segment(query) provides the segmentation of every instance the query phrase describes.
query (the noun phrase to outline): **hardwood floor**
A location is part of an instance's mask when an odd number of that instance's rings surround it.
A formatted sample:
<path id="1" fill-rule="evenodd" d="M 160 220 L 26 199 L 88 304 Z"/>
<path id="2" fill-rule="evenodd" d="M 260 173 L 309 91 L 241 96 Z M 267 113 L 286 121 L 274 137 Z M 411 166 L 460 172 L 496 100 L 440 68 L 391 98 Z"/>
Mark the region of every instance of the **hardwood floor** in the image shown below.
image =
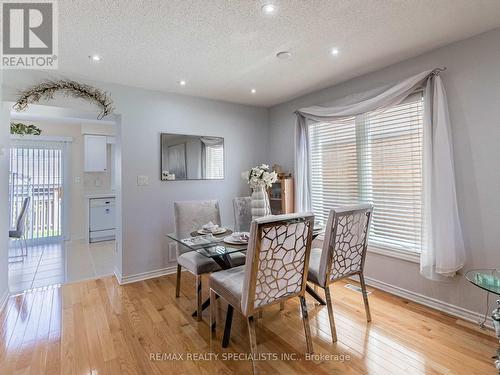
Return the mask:
<path id="1" fill-rule="evenodd" d="M 251 374 L 251 362 L 244 358 L 250 351 L 246 323 L 235 311 L 230 346 L 222 350 L 220 343 L 226 306 L 222 301 L 218 309 L 217 341 L 213 343 L 214 355 L 210 361 L 208 314 L 201 323 L 190 316 L 194 308 L 194 278 L 184 271 L 180 298 L 175 299 L 175 275 L 119 286 L 113 277 L 106 278 L 29 292 L 11 297 L 0 315 L 0 374 L 178 374 Z M 491 332 L 480 331 L 471 324 L 372 288 L 369 297 L 373 322 L 366 324 L 362 296 L 339 283 L 332 288 L 338 337 L 336 345 L 331 343 L 326 306 L 315 305 L 312 298 L 307 297 L 315 354 L 334 356 L 309 360 L 304 357 L 306 346 L 298 301 L 288 302 L 284 311 L 279 312 L 279 306 L 269 309 L 257 323 L 257 341 L 262 360 L 257 365 L 261 374 L 468 374 L 496 374 L 490 358 L 496 348 L 496 341 Z M 267 356 L 288 355 L 286 360 L 265 360 Z M 232 356 L 232 360 L 222 360 L 223 356 Z"/>

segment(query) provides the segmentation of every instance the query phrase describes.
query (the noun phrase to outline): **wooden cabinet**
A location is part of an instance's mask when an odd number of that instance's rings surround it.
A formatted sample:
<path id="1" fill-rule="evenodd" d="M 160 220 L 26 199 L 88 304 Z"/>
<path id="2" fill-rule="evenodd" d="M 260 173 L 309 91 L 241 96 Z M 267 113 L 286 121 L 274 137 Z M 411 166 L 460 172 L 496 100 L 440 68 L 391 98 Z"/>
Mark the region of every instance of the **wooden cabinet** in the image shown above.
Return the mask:
<path id="1" fill-rule="evenodd" d="M 84 172 L 105 172 L 107 167 L 107 137 L 100 135 L 84 135 Z"/>
<path id="2" fill-rule="evenodd" d="M 294 192 L 293 177 L 280 177 L 272 186 L 268 191 L 269 195 L 270 204 L 272 213 L 276 215 L 281 214 L 294 213 Z"/>

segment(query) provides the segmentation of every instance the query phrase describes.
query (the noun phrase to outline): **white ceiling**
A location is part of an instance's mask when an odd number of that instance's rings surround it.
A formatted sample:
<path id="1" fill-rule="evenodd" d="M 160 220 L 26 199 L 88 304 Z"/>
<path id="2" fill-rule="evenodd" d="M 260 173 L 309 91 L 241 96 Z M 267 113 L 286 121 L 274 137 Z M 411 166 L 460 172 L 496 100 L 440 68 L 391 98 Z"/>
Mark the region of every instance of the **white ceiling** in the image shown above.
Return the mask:
<path id="1" fill-rule="evenodd" d="M 438 47 L 500 26 L 500 1 L 486 0 L 194 0 L 59 0 L 59 69 L 64 73 L 101 81 L 269 107 L 292 98 L 377 69 Z M 274 3 L 279 8 L 274 16 L 266 16 L 261 11 L 262 3 Z M 293 55 L 290 60 L 279 60 L 274 56 L 281 50 L 291 51 Z M 102 55 L 103 60 L 97 64 L 89 61 L 88 56 L 95 53 Z M 332 47 L 337 47 L 341 53 L 335 57 L 329 54 Z M 187 80 L 187 86 L 180 87 L 178 80 Z M 250 94 L 250 88 L 256 88 L 257 94 Z"/>

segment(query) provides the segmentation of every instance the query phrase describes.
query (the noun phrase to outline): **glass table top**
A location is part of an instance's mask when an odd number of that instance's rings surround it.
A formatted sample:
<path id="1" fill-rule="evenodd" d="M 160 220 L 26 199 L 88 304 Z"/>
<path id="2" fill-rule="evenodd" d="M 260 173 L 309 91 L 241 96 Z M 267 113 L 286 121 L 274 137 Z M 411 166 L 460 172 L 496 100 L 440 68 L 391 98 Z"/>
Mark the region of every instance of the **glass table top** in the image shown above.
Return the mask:
<path id="1" fill-rule="evenodd" d="M 471 270 L 466 272 L 465 276 L 468 281 L 477 286 L 485 290 L 495 294 L 500 295 L 500 270 L 494 269 L 477 269 L 475 270 Z"/>
<path id="2" fill-rule="evenodd" d="M 167 234 L 167 237 L 179 243 L 189 250 L 196 251 L 201 254 L 211 258 L 218 257 L 246 250 L 247 248 L 247 243 L 236 244 L 224 242 L 224 239 L 232 234 L 232 230 L 227 230 L 226 232 L 219 235 L 214 235 L 210 234 L 206 235 L 198 235 L 195 231 L 188 236 L 185 235 L 179 236 L 175 233 Z"/>
<path id="3" fill-rule="evenodd" d="M 195 251 L 203 255 L 211 258 L 215 258 L 247 250 L 247 243 L 236 244 L 224 241 L 224 239 L 231 235 L 232 231 L 228 229 L 225 233 L 217 235 L 207 234 L 209 235 L 200 235 L 195 231 L 186 236 L 185 234 L 180 236 L 175 233 L 172 233 L 165 235 L 170 239 L 175 241 L 184 246 L 188 250 Z M 313 239 L 324 232 L 323 228 L 313 228 Z"/>

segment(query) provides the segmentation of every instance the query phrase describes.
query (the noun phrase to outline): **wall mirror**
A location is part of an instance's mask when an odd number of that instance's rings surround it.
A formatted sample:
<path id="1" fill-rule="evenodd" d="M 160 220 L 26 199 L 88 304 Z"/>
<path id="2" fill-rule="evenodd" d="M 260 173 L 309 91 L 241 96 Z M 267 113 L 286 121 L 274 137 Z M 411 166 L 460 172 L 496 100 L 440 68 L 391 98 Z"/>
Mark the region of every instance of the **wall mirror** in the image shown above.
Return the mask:
<path id="1" fill-rule="evenodd" d="M 169 181 L 186 180 L 211 180 L 224 178 L 224 140 L 222 137 L 200 136 L 161 133 L 161 180 Z"/>

